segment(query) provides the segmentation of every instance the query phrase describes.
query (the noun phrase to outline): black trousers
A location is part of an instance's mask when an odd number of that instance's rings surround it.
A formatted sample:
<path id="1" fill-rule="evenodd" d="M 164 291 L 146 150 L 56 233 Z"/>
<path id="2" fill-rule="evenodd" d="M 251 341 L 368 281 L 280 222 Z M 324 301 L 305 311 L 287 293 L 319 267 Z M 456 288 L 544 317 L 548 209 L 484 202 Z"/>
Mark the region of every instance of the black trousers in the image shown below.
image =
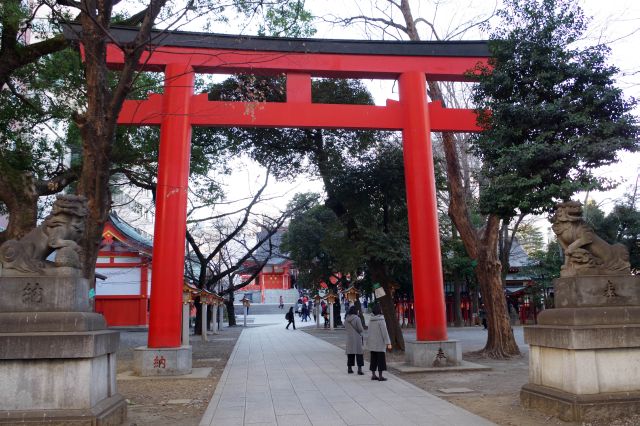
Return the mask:
<path id="1" fill-rule="evenodd" d="M 295 325 L 295 321 L 293 320 L 289 320 L 288 325 L 287 323 L 286 329 L 288 329 L 290 325 L 294 325 L 293 326 L 294 331 L 296 329 Z"/>
<path id="2" fill-rule="evenodd" d="M 376 370 L 383 371 L 387 370 L 386 363 L 386 356 L 385 352 L 377 352 L 371 351 L 370 371 L 375 372 Z"/>
<path id="3" fill-rule="evenodd" d="M 357 361 L 357 366 L 360 367 L 364 366 L 364 361 L 363 354 L 347 354 L 348 360 L 347 365 L 350 367 L 355 365 L 354 361 Z"/>

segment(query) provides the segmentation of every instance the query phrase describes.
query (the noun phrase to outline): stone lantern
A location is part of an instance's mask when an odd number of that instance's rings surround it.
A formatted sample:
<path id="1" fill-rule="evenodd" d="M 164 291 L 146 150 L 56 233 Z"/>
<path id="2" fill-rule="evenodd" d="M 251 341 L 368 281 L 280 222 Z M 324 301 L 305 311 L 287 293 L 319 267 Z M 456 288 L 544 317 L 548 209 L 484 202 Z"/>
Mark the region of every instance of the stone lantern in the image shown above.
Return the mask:
<path id="1" fill-rule="evenodd" d="M 199 293 L 200 300 L 201 306 L 200 305 L 201 313 L 201 328 L 202 332 L 201 335 L 202 341 L 207 341 L 207 306 L 213 304 L 213 294 L 205 289 L 201 289 Z"/>
<path id="2" fill-rule="evenodd" d="M 329 291 L 325 297 L 324 298 L 326 301 L 329 307 L 330 327 L 331 330 L 334 330 L 334 314 L 333 316 L 334 308 L 334 303 L 335 303 L 337 299 L 337 295 L 330 291 Z"/>
<path id="3" fill-rule="evenodd" d="M 183 285 L 183 301 L 182 324 L 182 346 L 189 346 L 189 327 L 190 307 L 196 297 L 200 294 L 200 290 L 196 287 L 190 284 L 185 282 Z"/>
<path id="4" fill-rule="evenodd" d="M 353 304 L 358 298 L 361 293 L 359 290 L 357 290 L 353 285 L 343 292 L 343 295 L 346 297 L 350 304 Z"/>
<path id="5" fill-rule="evenodd" d="M 244 308 L 244 325 L 242 326 L 246 327 L 247 325 L 247 317 L 249 309 L 251 303 L 250 299 L 246 298 L 246 295 L 241 301 Z"/>
<path id="6" fill-rule="evenodd" d="M 213 319 L 213 327 L 212 325 L 213 334 L 219 334 L 219 330 L 220 326 L 218 325 L 222 323 L 222 317 L 223 313 L 219 311 L 222 309 L 224 302 L 224 298 L 216 293 L 212 293 L 211 300 L 212 298 Z M 218 321 L 218 315 L 220 315 L 220 321 Z"/>

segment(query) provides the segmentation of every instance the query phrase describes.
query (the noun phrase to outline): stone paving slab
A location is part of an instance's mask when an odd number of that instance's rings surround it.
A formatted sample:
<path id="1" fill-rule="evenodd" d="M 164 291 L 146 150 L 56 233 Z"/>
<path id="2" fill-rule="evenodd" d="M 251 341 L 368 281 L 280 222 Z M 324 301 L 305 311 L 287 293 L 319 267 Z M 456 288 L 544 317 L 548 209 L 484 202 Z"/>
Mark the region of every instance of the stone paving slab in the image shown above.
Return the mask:
<path id="1" fill-rule="evenodd" d="M 281 324 L 243 329 L 200 424 L 201 426 L 260 425 L 317 425 L 322 426 L 345 425 L 420 425 L 447 426 L 492 425 L 489 421 L 466 411 L 419 388 L 387 372 L 388 382 L 371 381 L 368 370 L 364 376 L 346 374 L 346 356 L 343 350 L 309 334 L 285 329 L 283 320 Z"/>
<path id="2" fill-rule="evenodd" d="M 466 361 L 462 361 L 461 365 L 445 367 L 421 367 L 413 366 L 404 362 L 391 362 L 387 363 L 387 366 L 395 369 L 403 373 L 432 373 L 455 372 L 485 371 L 491 370 L 491 367 L 490 367 L 479 364 Z"/>

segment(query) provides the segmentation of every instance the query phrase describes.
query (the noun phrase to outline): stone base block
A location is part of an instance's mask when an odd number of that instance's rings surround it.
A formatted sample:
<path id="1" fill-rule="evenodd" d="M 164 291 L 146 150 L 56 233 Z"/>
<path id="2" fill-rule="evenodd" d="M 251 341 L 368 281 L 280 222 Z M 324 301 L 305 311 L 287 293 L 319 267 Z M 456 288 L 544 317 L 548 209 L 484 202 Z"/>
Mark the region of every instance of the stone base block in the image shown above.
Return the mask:
<path id="1" fill-rule="evenodd" d="M 460 365 L 462 362 L 462 352 L 460 342 L 455 340 L 441 341 L 423 341 L 407 340 L 405 343 L 405 359 L 407 364 L 418 367 L 446 367 Z"/>
<path id="2" fill-rule="evenodd" d="M 608 420 L 640 414 L 640 392 L 629 392 L 601 393 L 593 395 L 577 395 L 546 387 L 532 384 L 527 384 L 522 387 L 520 396 L 522 405 L 526 408 L 538 410 L 547 414 L 556 416 L 565 421 L 581 422 L 585 421 Z"/>
<path id="3" fill-rule="evenodd" d="M 554 294 L 555 306 L 559 308 L 588 307 L 629 306 L 640 306 L 640 276 L 628 275 L 588 275 L 586 276 L 564 277 L 554 279 Z"/>
<path id="4" fill-rule="evenodd" d="M 595 325 L 618 326 L 623 326 L 636 324 L 640 324 L 640 306 L 609 306 L 605 307 L 567 308 L 562 308 L 546 309 L 538 315 L 538 324 L 549 326 L 591 326 Z"/>
<path id="5" fill-rule="evenodd" d="M 107 327 L 105 319 L 101 314 L 93 312 L 8 312 L 4 313 L 0 312 L 0 329 L 2 332 L 9 331 L 13 333 L 25 333 L 34 332 L 38 333 L 47 332 L 76 332 L 105 330 Z"/>
<path id="6" fill-rule="evenodd" d="M 117 394 L 102 401 L 89 409 L 32 410 L 18 411 L 6 411 L 0 410 L 0 425 L 10 425 L 25 424 L 31 426 L 69 426 L 114 426 L 123 424 L 127 416 L 127 404 L 125 399 L 121 395 Z"/>
<path id="7" fill-rule="evenodd" d="M 612 325 L 568 326 L 550 326 L 541 325 L 524 327 L 524 334 L 525 340 L 529 345 L 556 348 L 577 350 L 582 349 L 632 348 L 640 347 L 640 323 L 634 324 Z"/>
<path id="8" fill-rule="evenodd" d="M 139 347 L 134 350 L 134 364 L 133 362 L 134 373 L 141 376 L 170 376 L 191 374 L 192 368 L 192 346 L 182 346 L 175 348 L 157 348 Z"/>
<path id="9" fill-rule="evenodd" d="M 578 395 L 591 395 L 603 393 L 628 392 L 640 392 L 640 348 L 596 349 L 573 350 L 544 347 L 531 345 L 529 356 L 529 384 L 547 387 Z"/>
<path id="10" fill-rule="evenodd" d="M 45 276 L 38 274 L 19 274 L 15 276 L 6 276 L 6 269 L 0 277 L 0 288 L 2 288 L 2 294 L 0 298 L 0 312 L 87 312 L 91 310 L 88 298 L 89 288 L 88 280 L 80 275 L 80 271 L 72 268 L 53 268 L 60 271 L 51 276 Z"/>
<path id="11" fill-rule="evenodd" d="M 116 354 L 112 353 L 92 358 L 68 359 L 54 359 L 4 360 L 0 361 L 0 386 L 2 396 L 0 400 L 0 412 L 31 410 L 89 410 L 104 400 L 116 395 Z"/>
<path id="12" fill-rule="evenodd" d="M 0 360 L 25 359 L 48 359 L 89 358 L 116 353 L 119 343 L 119 332 L 110 330 L 98 330 L 100 331 L 76 332 L 52 332 L 30 333 L 0 333 Z"/>

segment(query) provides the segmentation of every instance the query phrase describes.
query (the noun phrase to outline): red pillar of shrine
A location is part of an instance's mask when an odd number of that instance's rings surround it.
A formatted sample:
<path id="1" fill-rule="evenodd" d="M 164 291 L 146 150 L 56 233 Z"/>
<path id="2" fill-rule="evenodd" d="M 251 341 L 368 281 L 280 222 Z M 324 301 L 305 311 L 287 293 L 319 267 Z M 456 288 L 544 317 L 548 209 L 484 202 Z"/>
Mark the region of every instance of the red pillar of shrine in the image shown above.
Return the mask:
<path id="1" fill-rule="evenodd" d="M 165 68 L 165 82 L 163 98 L 158 171 L 156 197 L 156 211 L 155 220 L 148 344 L 148 348 L 169 348 L 181 346 L 182 289 L 184 280 L 184 256 L 188 183 L 190 160 L 191 127 L 189 116 L 191 98 L 193 94 L 194 74 L 191 66 L 179 64 L 168 64 Z"/>
<path id="2" fill-rule="evenodd" d="M 403 107 L 405 118 L 403 133 L 403 148 L 412 266 L 412 272 L 415 306 L 416 332 L 418 341 L 447 341 L 446 316 L 439 236 L 434 165 L 428 117 L 425 73 L 417 71 L 402 73 L 399 82 L 400 101 Z"/>

